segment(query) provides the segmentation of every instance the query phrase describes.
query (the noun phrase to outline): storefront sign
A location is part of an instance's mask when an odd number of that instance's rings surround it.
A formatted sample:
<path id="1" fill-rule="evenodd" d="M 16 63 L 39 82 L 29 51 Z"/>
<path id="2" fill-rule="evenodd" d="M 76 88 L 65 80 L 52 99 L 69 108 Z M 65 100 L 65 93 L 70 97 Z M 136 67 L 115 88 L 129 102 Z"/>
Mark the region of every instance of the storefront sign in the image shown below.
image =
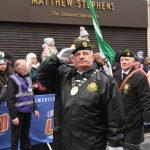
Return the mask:
<path id="1" fill-rule="evenodd" d="M 0 0 L 0 21 L 13 21 L 17 22 L 40 23 L 63 24 L 80 25 L 92 25 L 93 23 L 92 21 L 90 12 L 86 0 L 10 0 Z M 122 0 L 124 1 L 116 0 L 92 0 L 92 1 L 98 21 L 100 25 L 101 26 L 124 27 L 134 27 L 147 28 L 148 24 L 147 9 L 147 3 L 148 2 L 139 0 L 140 1 L 134 0 Z"/>
<path id="2" fill-rule="evenodd" d="M 73 0 L 31 0 L 31 4 L 34 5 L 50 6 L 63 7 L 72 7 L 73 5 Z M 93 5 L 96 10 L 98 9 L 99 10 L 111 10 L 111 11 L 115 10 L 115 8 L 114 3 L 106 2 L 92 1 Z M 86 0 L 76 0 L 76 7 L 79 8 L 89 8 Z"/>

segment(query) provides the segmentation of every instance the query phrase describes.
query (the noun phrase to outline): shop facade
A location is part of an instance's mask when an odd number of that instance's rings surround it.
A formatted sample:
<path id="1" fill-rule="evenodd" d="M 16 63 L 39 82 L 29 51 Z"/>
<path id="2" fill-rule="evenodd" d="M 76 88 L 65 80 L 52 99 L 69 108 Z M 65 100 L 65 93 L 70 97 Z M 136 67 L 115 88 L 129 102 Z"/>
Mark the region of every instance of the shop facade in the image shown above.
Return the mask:
<path id="1" fill-rule="evenodd" d="M 42 50 L 43 39 L 46 37 L 53 37 L 56 43 L 56 47 L 63 46 L 67 47 L 71 45 L 75 38 L 79 36 L 79 30 L 80 26 L 84 26 L 89 33 L 89 37 L 92 44 L 96 45 L 94 52 L 99 51 L 98 48 L 93 26 L 91 17 L 86 0 L 11 0 L 0 0 L 0 51 L 12 51 L 16 58 L 24 58 L 30 52 L 36 53 L 40 59 L 40 57 Z M 100 24 L 102 34 L 105 41 L 116 51 L 128 49 L 132 50 L 135 53 L 140 50 L 144 51 L 145 56 L 147 56 L 147 30 L 148 26 L 147 7 L 147 1 L 131 0 L 125 0 L 127 1 L 119 0 L 94 0 L 93 3 L 99 24 Z"/>

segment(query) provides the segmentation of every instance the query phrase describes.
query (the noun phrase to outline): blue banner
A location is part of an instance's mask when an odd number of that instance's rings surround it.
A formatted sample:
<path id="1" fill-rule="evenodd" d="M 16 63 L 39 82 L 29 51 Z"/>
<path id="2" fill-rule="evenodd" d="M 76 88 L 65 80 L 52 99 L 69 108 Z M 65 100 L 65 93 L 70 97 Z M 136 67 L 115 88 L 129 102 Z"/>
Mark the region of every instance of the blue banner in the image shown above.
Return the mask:
<path id="1" fill-rule="evenodd" d="M 33 113 L 32 118 L 30 132 L 30 141 L 31 145 L 35 145 L 43 143 L 51 143 L 53 139 L 53 123 L 54 109 L 54 105 L 55 95 L 53 94 L 49 94 L 47 95 L 41 95 L 35 96 L 35 101 L 38 107 L 38 110 L 40 114 L 40 118 L 38 120 Z"/>
<path id="2" fill-rule="evenodd" d="M 1 124 L 0 127 L 1 125 L 0 136 L 0 150 L 10 150 L 10 146 L 11 130 L 11 120 L 9 115 L 7 106 L 6 101 L 5 99 L 4 101 L 0 103 L 0 120 Z"/>
<path id="3" fill-rule="evenodd" d="M 40 118 L 38 120 L 33 112 L 32 117 L 30 131 L 29 137 L 31 146 L 32 145 L 36 145 L 44 143 L 51 143 L 53 140 L 53 123 L 54 107 L 55 95 L 53 94 L 48 94 L 44 95 L 36 95 L 34 96 L 36 104 L 37 104 L 38 110 L 40 114 Z M 0 103 L 0 118 L 1 122 L 0 141 L 0 150 L 10 150 L 11 132 L 11 118 L 10 118 L 6 102 L 6 100 Z"/>

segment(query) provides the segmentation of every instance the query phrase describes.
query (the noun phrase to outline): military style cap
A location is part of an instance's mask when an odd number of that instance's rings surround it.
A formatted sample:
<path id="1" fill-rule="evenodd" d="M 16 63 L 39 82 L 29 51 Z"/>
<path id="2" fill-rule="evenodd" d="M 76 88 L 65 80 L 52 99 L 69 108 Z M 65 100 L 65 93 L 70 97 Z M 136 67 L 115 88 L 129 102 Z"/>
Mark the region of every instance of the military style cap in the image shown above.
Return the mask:
<path id="1" fill-rule="evenodd" d="M 4 58 L 7 59 L 12 59 L 13 57 L 13 55 L 11 51 L 8 51 L 4 52 Z"/>
<path id="2" fill-rule="evenodd" d="M 128 49 L 126 50 L 125 51 L 121 53 L 120 57 L 133 57 L 134 59 L 134 54 L 129 50 Z"/>
<path id="3" fill-rule="evenodd" d="M 141 61 L 139 57 L 135 56 L 134 55 L 134 60 L 137 61 L 141 62 L 139 61 Z"/>
<path id="4" fill-rule="evenodd" d="M 75 45 L 75 49 L 72 53 L 73 55 L 76 51 L 83 50 L 92 50 L 94 47 L 94 45 L 91 45 L 88 41 L 84 40 L 80 40 L 82 41 L 78 41 Z"/>

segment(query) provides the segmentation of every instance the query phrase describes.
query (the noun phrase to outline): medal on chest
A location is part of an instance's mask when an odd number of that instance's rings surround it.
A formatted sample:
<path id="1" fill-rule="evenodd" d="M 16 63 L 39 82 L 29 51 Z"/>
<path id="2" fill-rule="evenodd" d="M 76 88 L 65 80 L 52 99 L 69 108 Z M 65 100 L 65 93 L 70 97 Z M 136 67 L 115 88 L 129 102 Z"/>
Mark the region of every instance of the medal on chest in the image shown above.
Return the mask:
<path id="1" fill-rule="evenodd" d="M 84 77 L 83 80 L 75 80 L 75 78 L 73 75 L 72 80 L 72 88 L 70 93 L 72 96 L 77 94 L 77 93 L 79 89 L 83 84 L 83 83 L 87 81 L 86 77 L 85 79 Z M 98 70 L 94 71 L 96 72 L 92 72 L 94 73 L 90 76 L 94 76 L 92 75 L 96 74 L 97 71 L 100 71 Z M 75 82 L 79 82 L 79 84 L 75 86 Z"/>
<path id="2" fill-rule="evenodd" d="M 71 95 L 75 95 L 78 91 L 78 87 L 76 86 L 72 88 L 70 93 Z"/>

